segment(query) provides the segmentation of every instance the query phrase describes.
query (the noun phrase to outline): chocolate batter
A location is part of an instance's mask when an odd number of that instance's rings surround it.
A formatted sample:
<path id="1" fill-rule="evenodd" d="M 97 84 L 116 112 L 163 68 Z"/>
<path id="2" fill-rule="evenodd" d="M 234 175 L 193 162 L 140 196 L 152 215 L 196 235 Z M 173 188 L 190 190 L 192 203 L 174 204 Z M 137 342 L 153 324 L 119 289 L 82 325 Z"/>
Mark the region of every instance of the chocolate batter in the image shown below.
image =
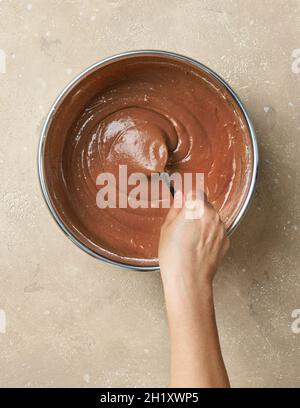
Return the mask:
<path id="1" fill-rule="evenodd" d="M 153 172 L 203 172 L 205 176 L 205 190 L 209 200 L 219 212 L 227 227 L 231 225 L 247 193 L 251 163 L 249 136 L 245 119 L 231 96 L 222 85 L 201 70 L 183 62 L 161 57 L 134 57 L 127 61 L 120 61 L 98 70 L 72 89 L 59 111 L 50 131 L 53 135 L 47 146 L 45 165 L 53 203 L 68 228 L 83 242 L 93 250 L 112 259 L 136 265 L 157 265 L 157 254 L 160 229 L 168 210 L 160 208 L 133 208 L 99 209 L 96 204 L 96 196 L 99 188 L 95 183 L 100 172 L 111 172 L 117 176 L 119 164 L 127 164 L 129 172 L 142 172 L 149 175 Z"/>

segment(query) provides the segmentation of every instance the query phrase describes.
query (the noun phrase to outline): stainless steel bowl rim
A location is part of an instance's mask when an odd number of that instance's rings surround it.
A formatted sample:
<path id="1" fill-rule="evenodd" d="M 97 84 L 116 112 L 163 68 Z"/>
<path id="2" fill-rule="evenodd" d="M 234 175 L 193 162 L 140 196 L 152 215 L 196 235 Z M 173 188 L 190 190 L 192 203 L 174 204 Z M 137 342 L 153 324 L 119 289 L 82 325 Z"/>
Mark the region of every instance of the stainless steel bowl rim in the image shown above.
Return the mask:
<path id="1" fill-rule="evenodd" d="M 160 266 L 140 266 L 127 264 L 112 260 L 101 255 L 92 250 L 78 240 L 67 228 L 63 223 L 54 208 L 47 190 L 45 179 L 43 166 L 44 146 L 48 130 L 51 124 L 52 118 L 63 98 L 72 87 L 80 81 L 83 77 L 102 66 L 108 63 L 128 57 L 136 55 L 157 56 L 168 56 L 188 63 L 198 67 L 215 78 L 225 87 L 235 100 L 242 112 L 249 128 L 253 152 L 253 165 L 251 181 L 246 198 L 237 216 L 227 232 L 230 236 L 240 223 L 248 208 L 254 193 L 256 183 L 258 174 L 259 158 L 258 146 L 254 127 L 246 110 L 237 94 L 230 86 L 227 82 L 211 69 L 199 62 L 189 57 L 173 52 L 158 50 L 136 50 L 121 53 L 114 55 L 99 61 L 87 68 L 74 78 L 62 91 L 58 96 L 52 105 L 42 128 L 40 138 L 38 149 L 38 175 L 42 193 L 49 210 L 57 223 L 68 238 L 84 251 L 90 255 L 107 263 L 113 265 L 123 268 L 139 271 L 158 271 Z"/>

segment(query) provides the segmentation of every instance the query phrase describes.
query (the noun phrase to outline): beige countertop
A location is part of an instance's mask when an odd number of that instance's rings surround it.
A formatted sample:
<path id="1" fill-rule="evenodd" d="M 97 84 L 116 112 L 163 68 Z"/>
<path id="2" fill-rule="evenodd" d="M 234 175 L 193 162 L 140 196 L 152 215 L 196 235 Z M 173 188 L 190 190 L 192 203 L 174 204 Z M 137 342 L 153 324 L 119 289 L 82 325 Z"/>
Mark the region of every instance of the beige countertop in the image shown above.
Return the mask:
<path id="1" fill-rule="evenodd" d="M 0 171 L 1 183 L 0 200 L 0 386 L 42 387 L 61 386 L 164 386 L 168 384 L 168 336 L 162 289 L 159 273 L 137 273 L 108 266 L 90 257 L 73 245 L 58 228 L 47 211 L 38 184 L 36 160 L 40 128 L 51 103 L 66 84 L 83 69 L 100 59 L 122 51 L 151 48 L 178 52 L 194 58 L 211 67 L 233 86 L 245 104 L 256 127 L 261 156 L 260 178 L 252 205 L 246 217 L 232 238 L 231 250 L 215 281 L 217 317 L 224 357 L 233 386 L 266 387 L 300 386 L 300 336 L 291 313 L 300 307 L 300 257 L 299 244 L 300 224 L 299 183 L 300 159 L 300 0 L 203 0 L 101 0 L 97 1 L 29 0 L 1 0 L 0 5 L 0 115 L 1 132 Z"/>

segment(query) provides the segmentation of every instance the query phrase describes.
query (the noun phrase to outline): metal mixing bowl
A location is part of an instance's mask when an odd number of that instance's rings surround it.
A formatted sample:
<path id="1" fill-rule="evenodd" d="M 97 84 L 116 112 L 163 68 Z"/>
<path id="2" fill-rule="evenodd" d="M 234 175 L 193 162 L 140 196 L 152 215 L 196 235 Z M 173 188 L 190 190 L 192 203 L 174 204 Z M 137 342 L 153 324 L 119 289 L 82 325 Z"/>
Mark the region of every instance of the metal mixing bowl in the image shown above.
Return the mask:
<path id="1" fill-rule="evenodd" d="M 95 252 L 77 238 L 72 231 L 70 231 L 61 219 L 53 204 L 48 190 L 45 176 L 44 161 L 44 153 L 45 143 L 50 126 L 57 111 L 61 105 L 63 100 L 71 91 L 81 81 L 93 72 L 118 60 L 127 59 L 136 56 L 150 56 L 167 57 L 174 60 L 179 60 L 199 68 L 214 78 L 214 80 L 225 87 L 236 103 L 244 116 L 248 129 L 251 140 L 252 154 L 252 161 L 251 178 L 248 191 L 236 217 L 228 230 L 228 234 L 231 234 L 236 228 L 242 219 L 249 205 L 254 192 L 258 170 L 259 156 L 257 142 L 254 128 L 248 115 L 242 103 L 237 95 L 227 83 L 222 78 L 209 68 L 195 60 L 179 54 L 170 52 L 153 50 L 143 50 L 139 51 L 131 51 L 123 53 L 110 57 L 98 62 L 86 69 L 81 73 L 66 86 L 54 102 L 48 114 L 43 127 L 41 133 L 38 151 L 38 169 L 39 179 L 43 195 L 49 209 L 54 218 L 60 227 L 69 238 L 79 247 L 87 253 L 103 261 L 123 268 L 144 271 L 148 271 L 159 270 L 159 266 L 140 266 L 121 263 L 107 258 Z"/>

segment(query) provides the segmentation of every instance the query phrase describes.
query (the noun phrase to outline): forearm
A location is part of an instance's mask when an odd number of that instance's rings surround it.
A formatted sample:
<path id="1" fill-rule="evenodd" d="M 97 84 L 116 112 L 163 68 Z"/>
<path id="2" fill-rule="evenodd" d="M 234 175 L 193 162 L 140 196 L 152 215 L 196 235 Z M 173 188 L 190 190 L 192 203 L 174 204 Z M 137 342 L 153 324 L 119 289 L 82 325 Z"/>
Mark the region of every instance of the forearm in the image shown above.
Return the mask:
<path id="1" fill-rule="evenodd" d="M 185 293 L 186 297 L 169 299 L 168 289 L 165 289 L 170 332 L 171 352 L 171 386 L 176 387 L 229 387 L 229 382 L 222 356 L 219 341 L 215 317 L 214 308 L 212 286 L 211 284 L 206 284 L 196 291 L 201 296 L 194 296 L 193 293 Z"/>

